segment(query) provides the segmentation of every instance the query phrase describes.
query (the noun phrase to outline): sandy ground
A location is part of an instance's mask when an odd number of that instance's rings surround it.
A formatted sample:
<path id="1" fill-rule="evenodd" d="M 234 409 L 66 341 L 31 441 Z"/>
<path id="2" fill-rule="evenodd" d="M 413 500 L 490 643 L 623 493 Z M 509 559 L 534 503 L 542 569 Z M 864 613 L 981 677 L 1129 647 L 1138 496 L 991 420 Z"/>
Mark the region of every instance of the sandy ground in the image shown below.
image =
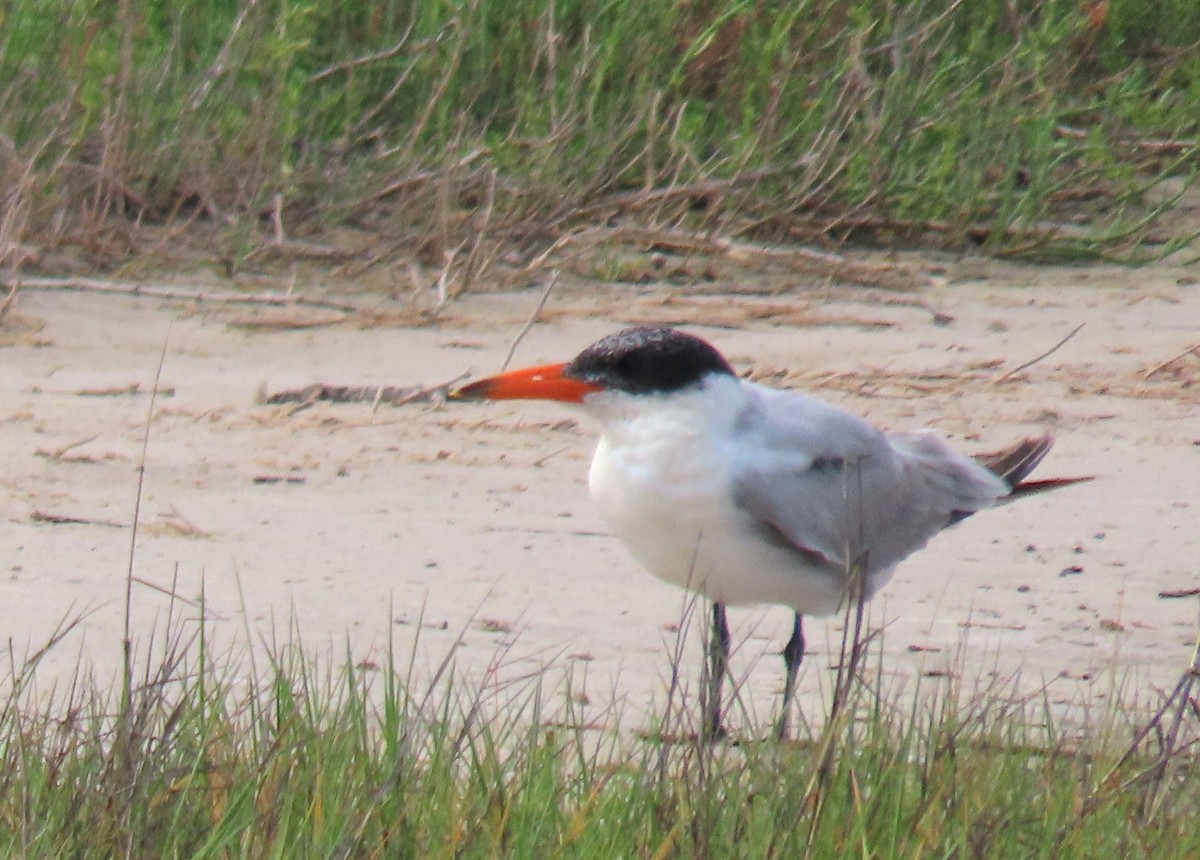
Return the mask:
<path id="1" fill-rule="evenodd" d="M 426 674 L 452 651 L 459 670 L 486 683 L 542 671 L 571 672 L 583 720 L 611 728 L 614 700 L 626 725 L 645 724 L 647 706 L 663 700 L 685 597 L 637 569 L 595 514 L 586 493 L 586 470 L 595 438 L 585 419 L 550 404 L 316 404 L 306 409 L 258 405 L 256 394 L 315 383 L 438 384 L 466 370 L 494 372 L 540 296 L 534 289 L 460 299 L 436 326 L 260 328 L 262 321 L 296 322 L 305 315 L 64 292 L 27 292 L 0 336 L 0 547 L 4 626 L 15 661 L 37 648 L 64 615 L 88 614 L 42 666 L 43 687 L 84 658 L 105 679 L 118 664 L 137 475 L 151 384 L 165 338 L 166 356 L 150 433 L 134 566 L 132 630 L 143 644 L 165 620 L 170 589 L 194 602 L 203 590 L 214 631 L 232 644 L 243 632 L 284 641 L 298 631 L 307 650 L 339 656 L 348 649 L 366 672 L 381 664 L 390 638 L 400 659 Z M 1097 481 L 983 514 L 944 534 L 906 563 L 870 609 L 881 628 L 885 681 L 958 671 L 970 684 L 1019 675 L 1018 688 L 1059 703 L 1102 702 L 1120 680 L 1127 697 L 1144 699 L 1172 684 L 1189 660 L 1197 631 L 1198 598 L 1161 595 L 1200 587 L 1200 356 L 1183 352 L 1200 339 L 1200 287 L 1195 269 L 1026 268 L 979 260 L 913 260 L 941 282 L 920 295 L 794 282 L 772 296 L 752 295 L 723 280 L 702 292 L 663 285 L 561 285 L 516 352 L 514 365 L 564 359 L 629 321 L 675 321 L 712 340 L 738 366 L 776 385 L 805 388 L 892 428 L 937 427 L 968 452 L 987 450 L 1051 429 L 1059 440 L 1039 475 L 1095 475 Z M 789 618 L 783 609 L 733 611 L 737 671 L 761 719 L 773 712 Z M 835 658 L 840 621 L 813 619 L 802 683 L 805 708 L 817 711 Z M 1053 354 L 1005 380 L 997 377 L 1048 350 L 1081 322 L 1084 329 Z M 693 685 L 701 653 L 695 634 L 684 645 L 685 680 Z M 379 297 L 345 290 L 350 300 L 378 305 Z M 174 611 L 194 620 L 196 607 L 183 602 Z"/>

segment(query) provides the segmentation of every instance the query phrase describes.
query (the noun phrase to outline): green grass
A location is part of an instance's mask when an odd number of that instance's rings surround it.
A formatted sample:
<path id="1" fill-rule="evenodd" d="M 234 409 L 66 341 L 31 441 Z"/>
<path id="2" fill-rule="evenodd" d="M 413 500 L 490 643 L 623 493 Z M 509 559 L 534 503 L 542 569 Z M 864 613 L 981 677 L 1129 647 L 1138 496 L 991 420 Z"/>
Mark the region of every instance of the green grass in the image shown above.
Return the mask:
<path id="1" fill-rule="evenodd" d="M 1169 251 L 1187 237 L 1161 217 L 1197 166 L 1200 107 L 1200 7 L 1189 1 L 1111 0 L 1104 18 L 1091 18 L 1078 0 L 1016 5 L 1002 0 L 897 4 L 880 0 L 648 3 L 631 0 L 353 0 L 180 0 L 13 0 L 0 15 L 0 130 L 9 207 L 1 238 L 45 247 L 79 242 L 109 265 L 145 249 L 118 224 L 193 223 L 200 241 L 235 270 L 272 235 L 272 216 L 293 236 L 323 236 L 336 227 L 366 228 L 440 264 L 484 235 L 498 247 L 548 243 L 581 225 L 620 217 L 647 224 L 709 227 L 766 240 L 854 240 L 982 247 L 996 253 L 1114 255 Z"/>
<path id="2" fill-rule="evenodd" d="M 692 702 L 660 716 L 659 732 L 605 735 L 572 726 L 570 682 L 544 676 L 506 686 L 468 682 L 447 659 L 429 680 L 418 682 L 402 661 L 366 668 L 306 655 L 296 635 L 259 653 L 212 650 L 212 622 L 180 618 L 137 660 L 127 704 L 85 681 L 86 667 L 55 698 L 36 695 L 38 657 L 17 666 L 0 719 L 0 855 L 31 857 L 789 857 L 1200 857 L 1200 775 L 1193 747 L 1165 740 L 1193 692 L 1186 688 L 1154 725 L 1163 730 L 1158 743 L 1130 742 L 1120 713 L 1083 737 L 1054 728 L 1030 703 L 1015 703 L 999 689 L 968 697 L 947 678 L 931 681 L 902 699 L 882 700 L 860 685 L 838 719 L 791 744 L 753 741 L 713 747 L 680 737 Z"/>

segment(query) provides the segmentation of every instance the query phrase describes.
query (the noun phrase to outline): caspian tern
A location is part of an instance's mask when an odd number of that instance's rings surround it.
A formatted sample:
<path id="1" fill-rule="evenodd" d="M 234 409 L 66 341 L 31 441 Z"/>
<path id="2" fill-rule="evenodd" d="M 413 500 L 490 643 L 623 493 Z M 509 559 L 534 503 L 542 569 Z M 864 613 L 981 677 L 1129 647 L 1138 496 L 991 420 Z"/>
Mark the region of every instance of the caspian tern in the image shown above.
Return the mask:
<path id="1" fill-rule="evenodd" d="M 729 657 L 728 605 L 781 604 L 795 610 L 793 633 L 783 651 L 786 675 L 778 735 L 787 735 L 789 709 L 804 648 L 802 615 L 830 615 L 851 598 L 869 599 L 890 578 L 898 563 L 945 528 L 996 502 L 1085 480 L 1072 478 L 1024 481 L 1053 445 L 1051 436 L 1027 439 L 1000 453 L 972 458 L 956 453 L 934 432 L 884 432 L 837 406 L 795 391 L 773 389 L 741 379 L 722 355 L 703 339 L 669 327 L 634 327 L 603 338 L 568 362 L 506 372 L 465 385 L 449 395 L 456 400 L 544 399 L 577 405 L 599 422 L 602 433 L 588 476 L 591 494 L 614 533 L 649 573 L 707 597 L 713 603 L 704 733 L 709 739 L 723 735 L 720 692 Z"/>

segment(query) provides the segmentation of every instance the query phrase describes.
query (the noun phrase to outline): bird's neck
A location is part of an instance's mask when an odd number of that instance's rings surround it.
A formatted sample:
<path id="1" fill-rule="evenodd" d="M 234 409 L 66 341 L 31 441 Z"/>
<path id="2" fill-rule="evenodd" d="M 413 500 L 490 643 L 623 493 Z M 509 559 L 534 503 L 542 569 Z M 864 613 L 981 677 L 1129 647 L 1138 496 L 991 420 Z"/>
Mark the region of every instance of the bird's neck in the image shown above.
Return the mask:
<path id="1" fill-rule="evenodd" d="M 629 394 L 618 392 L 602 392 L 589 396 L 583 405 L 599 423 L 606 442 L 611 446 L 644 445 L 650 440 L 680 444 L 683 440 L 728 435 L 747 400 L 743 382 L 736 377 L 715 374 L 707 377 L 701 384 L 678 391 L 660 394 Z"/>

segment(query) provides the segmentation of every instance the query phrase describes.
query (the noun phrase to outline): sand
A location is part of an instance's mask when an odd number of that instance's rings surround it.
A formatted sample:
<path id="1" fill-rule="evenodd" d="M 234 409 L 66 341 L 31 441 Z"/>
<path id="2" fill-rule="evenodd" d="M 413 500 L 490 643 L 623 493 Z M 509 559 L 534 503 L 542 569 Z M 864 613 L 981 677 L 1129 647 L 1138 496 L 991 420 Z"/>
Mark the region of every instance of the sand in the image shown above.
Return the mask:
<path id="1" fill-rule="evenodd" d="M 299 638 L 307 651 L 339 660 L 348 652 L 364 672 L 380 672 L 388 647 L 426 676 L 450 653 L 459 672 L 485 685 L 540 673 L 571 673 L 580 718 L 599 728 L 639 728 L 664 696 L 687 596 L 641 572 L 600 522 L 588 499 L 585 476 L 596 433 L 584 418 L 554 404 L 313 404 L 306 408 L 261 405 L 258 394 L 312 384 L 436 384 L 465 372 L 494 373 L 541 294 L 534 288 L 460 298 L 436 323 L 417 326 L 334 324 L 321 311 L 263 310 L 62 291 L 26 291 L 0 333 L 0 544 L 4 627 L 16 663 L 38 648 L 62 618 L 85 617 L 47 657 L 38 678 L 47 689 L 83 660 L 103 683 L 119 664 L 138 474 L 152 383 L 165 341 L 166 350 L 149 438 L 133 565 L 131 632 L 141 648 L 163 627 L 174 590 L 175 616 L 194 626 L 202 591 L 211 634 L 235 651 L 246 630 L 257 643 Z M 953 673 L 970 686 L 1000 681 L 1058 703 L 1102 702 L 1112 694 L 1143 701 L 1174 682 L 1192 657 L 1200 598 L 1163 596 L 1200 588 L 1200 356 L 1184 352 L 1200 340 L 1200 289 L 1195 268 L 1025 267 L 975 259 L 911 257 L 938 285 L 912 294 L 790 280 L 767 297 L 727 279 L 699 291 L 668 285 L 561 284 L 516 351 L 513 365 L 567 359 L 599 337 L 629 322 L 676 321 L 714 342 L 737 366 L 774 385 L 807 389 L 892 429 L 935 427 L 968 452 L 996 449 L 1025 435 L 1053 431 L 1059 440 L 1038 475 L 1095 475 L 1095 482 L 987 512 L 946 533 L 907 561 L 869 609 L 883 649 L 872 669 L 889 685 Z M 734 610 L 735 668 L 760 719 L 774 709 L 790 615 L 777 608 Z M 840 619 L 811 619 L 801 693 L 806 711 L 818 711 L 836 658 Z M 685 625 L 684 684 L 694 689 L 700 656 L 697 632 Z M 383 299 L 347 284 L 329 292 L 378 309 Z M 1047 351 L 1081 323 L 1084 328 L 1051 355 L 1004 379 L 1007 372 Z"/>

